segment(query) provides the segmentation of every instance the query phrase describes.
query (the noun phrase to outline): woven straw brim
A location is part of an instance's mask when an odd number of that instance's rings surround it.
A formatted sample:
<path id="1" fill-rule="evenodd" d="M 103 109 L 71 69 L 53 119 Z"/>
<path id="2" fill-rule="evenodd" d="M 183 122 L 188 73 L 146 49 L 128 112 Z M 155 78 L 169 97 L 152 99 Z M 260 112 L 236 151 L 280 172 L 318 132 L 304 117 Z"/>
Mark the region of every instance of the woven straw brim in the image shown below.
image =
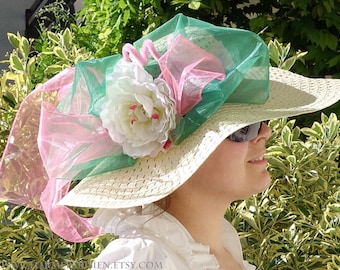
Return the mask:
<path id="1" fill-rule="evenodd" d="M 275 68 L 270 69 L 270 97 L 266 103 L 261 105 L 247 104 L 225 104 L 194 133 L 179 145 L 172 148 L 166 153 L 161 153 L 155 158 L 140 158 L 135 166 L 115 171 L 84 179 L 61 200 L 59 204 L 74 206 L 102 208 L 125 208 L 147 204 L 165 197 L 182 185 L 199 167 L 225 138 L 237 130 L 252 123 L 275 118 L 298 115 L 317 111 L 336 103 L 340 97 L 340 80 L 332 79 L 311 79 L 290 72 Z"/>

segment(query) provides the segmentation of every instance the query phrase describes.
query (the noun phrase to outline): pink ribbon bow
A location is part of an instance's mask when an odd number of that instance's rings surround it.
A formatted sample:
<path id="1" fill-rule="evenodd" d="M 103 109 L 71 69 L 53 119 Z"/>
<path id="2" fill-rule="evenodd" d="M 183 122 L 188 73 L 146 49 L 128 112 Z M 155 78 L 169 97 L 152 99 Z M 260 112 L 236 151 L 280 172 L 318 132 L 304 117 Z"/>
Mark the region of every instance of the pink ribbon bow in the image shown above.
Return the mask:
<path id="1" fill-rule="evenodd" d="M 223 64 L 216 56 L 204 50 L 188 39 L 179 34 L 174 41 L 171 41 L 172 36 L 168 36 L 168 49 L 161 57 L 150 40 L 146 40 L 143 44 L 140 55 L 134 47 L 129 44 L 124 45 L 123 50 L 123 56 L 125 60 L 136 61 L 143 66 L 148 63 L 148 51 L 158 62 L 161 72 L 160 77 L 166 81 L 172 90 L 176 105 L 177 113 L 182 116 L 189 112 L 201 99 L 203 89 L 207 84 L 213 80 L 222 80 L 226 77 Z M 129 59 L 129 54 L 133 55 L 133 59 Z"/>
<path id="2" fill-rule="evenodd" d="M 74 72 L 74 68 L 70 68 L 63 71 L 30 93 L 23 101 L 16 116 L 0 165 L 0 177 L 2 185 L 0 192 L 0 197 L 6 199 L 13 204 L 25 205 L 29 207 L 44 210 L 50 226 L 53 232 L 68 241 L 73 242 L 85 242 L 101 234 L 101 229 L 90 224 L 90 219 L 81 217 L 65 206 L 56 206 L 57 202 L 68 192 L 71 181 L 57 179 L 56 173 L 52 168 L 58 168 L 63 157 L 56 152 L 52 153 L 54 159 L 52 167 L 46 164 L 46 156 L 53 145 L 48 145 L 43 141 L 39 140 L 39 148 L 37 141 L 38 135 L 42 135 L 44 124 L 49 121 L 50 113 L 46 108 L 46 104 L 55 109 L 55 105 L 62 96 L 62 95 L 70 90 L 73 82 Z M 61 127 L 54 127 L 55 130 Z"/>
<path id="3" fill-rule="evenodd" d="M 56 106 L 63 97 L 72 90 L 75 68 L 70 68 L 63 71 L 36 89 L 25 98 L 16 116 L 0 166 L 0 177 L 2 185 L 0 189 L 0 197 L 8 200 L 9 202 L 44 210 L 50 226 L 55 233 L 70 242 L 85 242 L 101 234 L 102 230 L 90 224 L 90 219 L 80 217 L 70 209 L 65 206 L 57 206 L 58 201 L 68 192 L 71 183 L 70 179 L 62 179 L 65 173 L 78 164 L 105 157 L 121 151 L 121 147 L 112 141 L 106 131 L 102 128 L 100 118 L 84 113 L 83 108 L 87 108 L 90 102 L 88 93 L 83 92 L 92 90 L 83 87 L 74 94 L 74 102 L 69 114 L 58 112 Z M 201 99 L 202 91 L 207 84 L 215 79 L 222 80 L 225 76 L 223 65 L 217 57 L 199 47 L 181 35 L 178 35 L 169 47 L 166 53 L 161 56 L 155 49 L 152 41 L 145 41 L 141 55 L 130 45 L 124 46 L 123 55 L 126 60 L 131 53 L 141 65 L 146 65 L 148 50 L 158 62 L 161 70 L 160 77 L 166 81 L 172 90 L 172 95 L 175 99 L 177 112 L 181 116 L 190 111 Z M 94 75 L 101 79 L 102 74 L 96 74 L 94 69 Z"/>

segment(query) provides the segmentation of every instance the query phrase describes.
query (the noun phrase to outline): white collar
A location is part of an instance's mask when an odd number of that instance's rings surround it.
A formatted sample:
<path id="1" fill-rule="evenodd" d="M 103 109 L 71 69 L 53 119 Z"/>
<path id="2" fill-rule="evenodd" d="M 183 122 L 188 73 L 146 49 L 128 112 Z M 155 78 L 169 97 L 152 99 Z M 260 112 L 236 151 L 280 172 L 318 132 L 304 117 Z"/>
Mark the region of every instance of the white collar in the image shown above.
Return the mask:
<path id="1" fill-rule="evenodd" d="M 142 236 L 146 236 L 160 240 L 172 250 L 176 251 L 179 255 L 187 260 L 189 264 L 193 266 L 198 264 L 205 269 L 219 269 L 216 257 L 210 253 L 210 247 L 199 243 L 196 243 L 184 226 L 174 217 L 154 204 L 150 204 L 142 208 L 132 208 L 123 210 L 109 209 L 99 209 L 94 216 L 92 223 L 98 226 L 103 227 L 106 233 L 110 233 L 117 235 L 121 238 L 130 238 Z M 230 223 L 222 218 L 223 226 L 223 243 L 225 247 L 242 266 L 243 264 L 242 248 L 236 231 Z"/>

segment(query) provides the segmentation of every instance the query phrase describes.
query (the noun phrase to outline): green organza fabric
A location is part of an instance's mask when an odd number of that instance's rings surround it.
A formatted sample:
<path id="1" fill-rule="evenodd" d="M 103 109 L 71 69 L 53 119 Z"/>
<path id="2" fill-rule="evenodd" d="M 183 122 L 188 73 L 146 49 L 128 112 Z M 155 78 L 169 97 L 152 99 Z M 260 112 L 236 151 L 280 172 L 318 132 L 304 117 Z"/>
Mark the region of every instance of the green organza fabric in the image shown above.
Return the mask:
<path id="1" fill-rule="evenodd" d="M 211 24 L 179 14 L 152 32 L 137 41 L 133 44 L 137 51 L 141 49 L 145 40 L 150 39 L 159 53 L 163 55 L 177 35 L 182 35 L 206 51 L 215 55 L 223 64 L 225 75 L 224 80 L 213 80 L 203 89 L 201 101 L 197 104 L 185 115 L 181 116 L 176 128 L 171 132 L 170 137 L 172 144 L 178 145 L 197 129 L 219 109 L 223 103 L 264 103 L 269 96 L 269 59 L 267 47 L 261 38 L 256 34 L 249 31 L 239 29 L 215 26 Z M 103 100 L 108 90 L 106 86 L 106 76 L 114 71 L 115 66 L 122 57 L 121 54 L 77 63 L 72 91 L 64 96 L 58 107 L 59 112 L 70 114 L 87 114 L 99 117 Z M 108 157 L 103 157 L 79 164 L 72 169 L 79 172 L 74 179 L 80 179 L 86 176 L 94 175 L 124 167 L 135 165 L 135 160 L 121 152 L 117 152 Z M 147 64 L 144 68 L 155 78 L 161 75 L 158 62 L 150 56 Z"/>

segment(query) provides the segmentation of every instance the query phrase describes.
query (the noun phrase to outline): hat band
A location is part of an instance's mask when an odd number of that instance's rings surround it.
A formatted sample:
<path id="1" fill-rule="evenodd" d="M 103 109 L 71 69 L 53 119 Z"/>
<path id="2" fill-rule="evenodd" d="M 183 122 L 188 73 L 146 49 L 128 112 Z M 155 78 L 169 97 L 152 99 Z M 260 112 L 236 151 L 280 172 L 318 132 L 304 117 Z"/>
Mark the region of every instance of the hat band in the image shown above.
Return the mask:
<path id="1" fill-rule="evenodd" d="M 176 105 L 176 125 L 162 141 L 158 151 L 165 151 L 169 144 L 178 145 L 216 112 L 224 102 L 228 102 L 228 97 L 234 102 L 243 103 L 247 102 L 260 103 L 265 101 L 268 95 L 263 93 L 268 92 L 268 81 L 264 79 L 256 80 L 248 76 L 253 67 L 259 69 L 259 63 L 264 63 L 262 54 L 255 54 L 242 62 L 236 68 L 225 75 L 222 62 L 210 53 L 203 50 L 182 35 L 178 35 L 167 51 L 158 60 L 160 71 L 151 77 L 162 78 L 169 86 Z M 108 132 L 102 125 L 99 118 L 103 102 L 111 90 L 116 90 L 117 86 L 113 82 L 120 81 L 119 77 L 109 78 L 121 69 L 120 62 L 124 60 L 119 56 L 83 62 L 76 66 L 75 78 L 70 101 L 69 97 L 63 98 L 57 109 L 67 113 L 60 116 L 59 112 L 55 114 L 51 111 L 47 121 L 53 126 L 57 125 L 53 121 L 67 127 L 67 121 L 71 121 L 72 125 L 77 122 L 66 136 L 69 144 L 74 140 L 74 145 L 67 149 L 64 161 L 68 168 L 60 171 L 59 178 L 77 180 L 134 165 L 137 157 L 124 153 L 124 148 L 109 136 Z M 88 107 L 88 115 L 83 115 L 80 119 L 93 118 L 99 121 L 93 126 L 89 128 L 89 124 L 78 121 L 77 114 L 87 113 L 82 111 L 71 115 L 66 110 L 82 109 Z M 53 135 L 54 129 L 51 134 L 46 133 L 40 140 L 50 145 L 56 144 L 45 138 L 58 139 Z M 242 93 L 249 83 L 255 90 L 251 99 Z M 84 140 L 82 138 L 87 132 L 91 132 L 93 138 Z M 269 68 L 260 66 L 262 74 Z M 91 140 L 91 144 L 87 143 L 80 144 L 79 141 L 85 141 Z M 80 100 L 83 104 L 88 99 L 88 104 L 77 105 Z M 62 124 L 60 117 L 65 117 L 66 122 Z M 115 124 L 114 122 L 109 122 L 108 126 Z M 118 65 L 116 70 L 111 67 Z M 148 41 L 148 48 L 152 42 Z M 185 59 L 184 55 L 191 55 Z M 124 133 L 122 137 L 129 137 Z M 52 159 L 55 155 L 49 154 Z M 64 127 L 63 132 L 68 131 Z M 56 163 L 52 160 L 50 164 Z M 257 47 L 262 50 L 261 46 Z"/>

